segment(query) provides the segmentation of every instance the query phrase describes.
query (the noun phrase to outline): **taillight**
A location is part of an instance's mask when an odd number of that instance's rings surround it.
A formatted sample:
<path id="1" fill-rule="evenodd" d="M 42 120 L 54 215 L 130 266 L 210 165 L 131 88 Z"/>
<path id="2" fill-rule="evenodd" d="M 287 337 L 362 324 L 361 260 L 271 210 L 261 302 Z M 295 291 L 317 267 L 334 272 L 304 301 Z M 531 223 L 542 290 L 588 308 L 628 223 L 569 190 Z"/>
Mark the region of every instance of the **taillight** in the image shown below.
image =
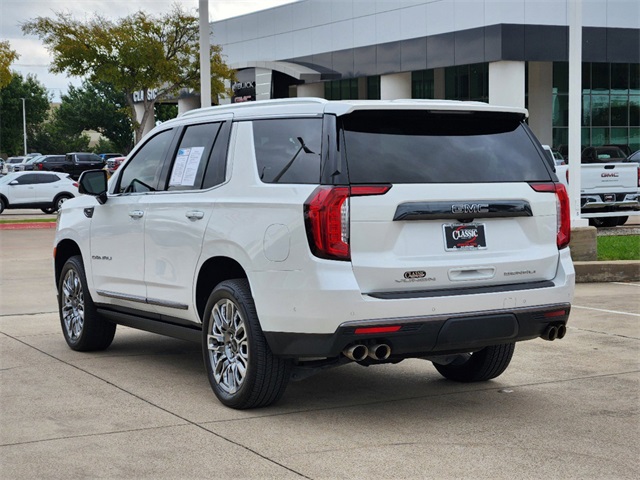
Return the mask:
<path id="1" fill-rule="evenodd" d="M 79 187 L 79 183 L 75 182 L 73 182 L 73 186 L 77 188 Z"/>
<path id="2" fill-rule="evenodd" d="M 564 185 L 560 183 L 533 183 L 529 185 L 537 192 L 554 192 L 556 195 L 557 217 L 557 246 L 559 250 L 568 246 L 570 241 L 570 233 L 571 229 L 570 212 L 569 200 L 567 191 Z"/>
<path id="3" fill-rule="evenodd" d="M 638 187 L 640 187 L 640 165 L 639 165 L 637 173 L 638 175 Z"/>
<path id="4" fill-rule="evenodd" d="M 313 254 L 317 257 L 338 260 L 350 260 L 349 228 L 350 218 L 350 205 L 349 198 L 355 196 L 383 195 L 390 189 L 391 185 L 376 185 L 366 186 L 319 186 L 306 201 L 304 207 L 305 224 L 310 247 Z"/>

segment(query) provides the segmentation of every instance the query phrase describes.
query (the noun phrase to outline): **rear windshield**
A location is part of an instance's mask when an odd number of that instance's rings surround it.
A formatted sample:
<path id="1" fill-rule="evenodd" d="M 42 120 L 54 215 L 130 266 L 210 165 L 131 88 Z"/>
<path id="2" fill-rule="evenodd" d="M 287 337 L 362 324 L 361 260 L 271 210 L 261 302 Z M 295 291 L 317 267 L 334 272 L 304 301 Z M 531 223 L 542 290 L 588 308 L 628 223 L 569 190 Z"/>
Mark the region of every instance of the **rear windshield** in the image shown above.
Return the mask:
<path id="1" fill-rule="evenodd" d="M 472 113 L 436 113 L 421 111 L 360 111 L 341 117 L 344 136 L 344 147 L 351 183 L 468 183 L 549 181 L 551 177 L 538 150 L 523 125 L 519 116 L 514 114 Z"/>

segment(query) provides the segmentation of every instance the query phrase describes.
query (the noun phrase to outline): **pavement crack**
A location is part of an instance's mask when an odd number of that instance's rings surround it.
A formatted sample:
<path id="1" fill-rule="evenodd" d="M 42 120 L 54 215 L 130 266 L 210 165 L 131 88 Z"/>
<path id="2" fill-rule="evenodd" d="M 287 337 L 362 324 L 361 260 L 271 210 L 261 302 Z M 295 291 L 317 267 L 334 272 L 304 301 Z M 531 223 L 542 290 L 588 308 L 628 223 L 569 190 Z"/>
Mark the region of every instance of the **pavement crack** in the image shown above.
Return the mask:
<path id="1" fill-rule="evenodd" d="M 571 329 L 574 330 L 591 333 L 603 335 L 612 337 L 616 337 L 633 340 L 640 340 L 640 338 L 626 335 L 617 334 L 609 332 L 606 332 L 588 329 L 585 328 L 575 327 L 572 326 Z"/>

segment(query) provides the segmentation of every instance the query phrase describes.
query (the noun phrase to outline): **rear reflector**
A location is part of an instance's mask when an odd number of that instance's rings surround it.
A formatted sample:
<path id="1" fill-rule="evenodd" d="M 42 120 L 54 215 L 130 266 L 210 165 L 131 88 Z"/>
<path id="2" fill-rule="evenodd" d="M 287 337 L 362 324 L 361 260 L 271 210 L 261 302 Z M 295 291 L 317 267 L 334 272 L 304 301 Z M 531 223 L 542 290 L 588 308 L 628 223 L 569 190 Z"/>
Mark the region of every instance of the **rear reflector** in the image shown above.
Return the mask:
<path id="1" fill-rule="evenodd" d="M 562 309 L 562 310 L 546 312 L 544 313 L 544 317 L 547 318 L 551 318 L 565 316 L 566 314 L 566 310 Z"/>
<path id="2" fill-rule="evenodd" d="M 370 327 L 356 328 L 355 333 L 356 335 L 365 334 L 371 334 L 390 333 L 399 331 L 401 328 L 400 324 L 395 326 Z"/>

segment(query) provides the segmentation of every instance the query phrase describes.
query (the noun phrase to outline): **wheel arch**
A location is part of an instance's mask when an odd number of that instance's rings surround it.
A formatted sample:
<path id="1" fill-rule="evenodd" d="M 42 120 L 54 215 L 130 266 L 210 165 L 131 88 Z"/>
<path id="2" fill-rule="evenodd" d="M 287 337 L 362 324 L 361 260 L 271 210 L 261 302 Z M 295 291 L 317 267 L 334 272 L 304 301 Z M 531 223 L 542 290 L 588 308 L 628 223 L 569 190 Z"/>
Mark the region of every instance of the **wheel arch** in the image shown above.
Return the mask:
<path id="1" fill-rule="evenodd" d="M 54 264 L 55 280 L 56 284 L 58 286 L 63 266 L 69 258 L 75 255 L 82 255 L 80 248 L 76 242 L 68 239 L 65 239 L 58 243 L 55 250 Z"/>
<path id="2" fill-rule="evenodd" d="M 210 258 L 203 263 L 197 276 L 195 293 L 196 297 L 196 306 L 197 312 L 201 320 L 204 320 L 204 310 L 210 294 L 217 285 L 222 281 L 239 278 L 248 279 L 248 275 L 240 263 L 230 257 L 218 256 Z"/>

